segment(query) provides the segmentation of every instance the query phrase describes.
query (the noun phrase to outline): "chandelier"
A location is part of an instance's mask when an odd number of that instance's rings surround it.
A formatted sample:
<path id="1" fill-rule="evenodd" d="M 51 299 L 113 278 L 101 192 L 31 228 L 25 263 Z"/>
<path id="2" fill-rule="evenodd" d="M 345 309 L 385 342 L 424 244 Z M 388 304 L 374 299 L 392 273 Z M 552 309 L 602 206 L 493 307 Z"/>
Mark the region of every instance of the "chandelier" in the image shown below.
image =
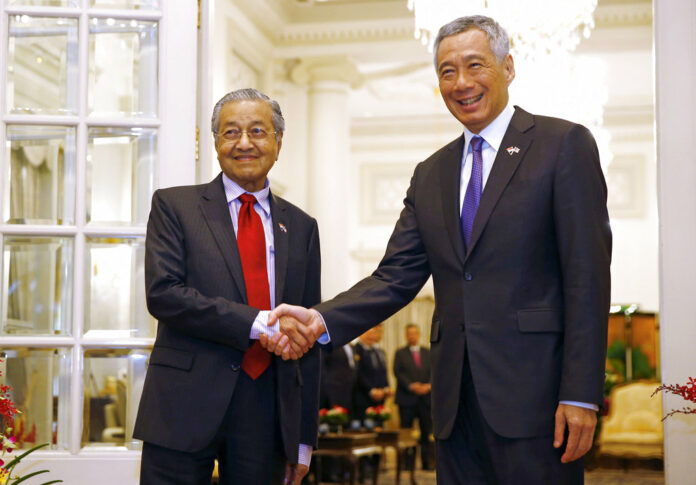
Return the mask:
<path id="1" fill-rule="evenodd" d="M 408 8 L 415 13 L 415 37 L 431 51 L 440 27 L 459 17 L 473 15 L 484 15 L 495 19 L 508 33 L 517 76 L 510 86 L 511 101 L 531 112 L 564 118 L 586 125 L 593 133 L 598 144 L 603 167 L 607 166 L 612 157 L 609 147 L 610 138 L 608 130 L 603 127 L 604 107 L 608 97 L 606 83 L 607 64 L 599 57 L 575 55 L 574 51 L 583 36 L 589 37 L 594 26 L 593 14 L 598 0 L 408 0 Z"/>
<path id="2" fill-rule="evenodd" d="M 524 57 L 535 56 L 560 50 L 573 51 L 578 44 L 582 35 L 588 38 L 594 25 L 593 13 L 597 4 L 597 0 L 468 0 L 408 0 L 408 8 L 415 13 L 415 36 L 431 50 L 436 35 L 440 27 L 458 17 L 479 14 L 494 18 L 509 34 L 513 56 Z"/>

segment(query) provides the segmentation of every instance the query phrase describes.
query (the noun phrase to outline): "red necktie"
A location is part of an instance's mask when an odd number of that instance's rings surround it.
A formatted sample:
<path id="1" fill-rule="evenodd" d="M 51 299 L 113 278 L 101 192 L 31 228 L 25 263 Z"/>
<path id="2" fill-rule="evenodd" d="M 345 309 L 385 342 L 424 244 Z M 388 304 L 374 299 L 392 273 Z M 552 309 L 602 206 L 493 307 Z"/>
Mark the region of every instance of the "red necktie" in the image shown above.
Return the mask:
<path id="1" fill-rule="evenodd" d="M 266 245 L 263 226 L 260 217 L 253 208 L 256 199 L 253 195 L 245 193 L 238 198 L 242 203 L 239 213 L 237 240 L 249 305 L 260 310 L 270 310 L 270 294 L 266 264 Z M 257 340 L 245 353 L 242 362 L 242 369 L 253 379 L 258 378 L 269 366 L 271 362 L 271 354 L 263 348 Z"/>
<path id="2" fill-rule="evenodd" d="M 421 362 L 420 355 L 419 351 L 415 350 L 413 350 L 412 353 L 415 365 L 420 368 L 421 366 Z"/>

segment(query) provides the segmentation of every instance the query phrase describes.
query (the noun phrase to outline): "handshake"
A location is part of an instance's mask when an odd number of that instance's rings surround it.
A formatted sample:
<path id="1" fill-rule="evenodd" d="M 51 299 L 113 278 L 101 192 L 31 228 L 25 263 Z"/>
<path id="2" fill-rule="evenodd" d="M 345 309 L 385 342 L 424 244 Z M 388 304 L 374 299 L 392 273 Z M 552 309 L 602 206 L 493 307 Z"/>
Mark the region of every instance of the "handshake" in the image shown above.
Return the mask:
<path id="1" fill-rule="evenodd" d="M 279 331 L 272 336 L 260 335 L 259 342 L 264 349 L 281 357 L 285 360 L 291 359 L 296 360 L 303 356 L 314 344 L 319 337 L 327 331 L 322 317 L 316 310 L 285 304 L 281 304 L 271 311 L 268 318 L 268 327 L 273 325 L 279 320 Z"/>

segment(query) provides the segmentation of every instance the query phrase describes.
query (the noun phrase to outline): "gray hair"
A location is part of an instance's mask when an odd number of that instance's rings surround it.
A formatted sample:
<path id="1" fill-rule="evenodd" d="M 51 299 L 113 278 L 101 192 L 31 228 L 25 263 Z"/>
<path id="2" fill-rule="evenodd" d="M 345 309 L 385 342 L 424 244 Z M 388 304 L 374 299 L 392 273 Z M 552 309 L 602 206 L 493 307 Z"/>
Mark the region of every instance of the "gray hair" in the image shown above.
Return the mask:
<path id="1" fill-rule="evenodd" d="M 435 69 L 438 70 L 438 49 L 441 42 L 444 38 L 462 33 L 471 29 L 479 29 L 485 33 L 489 42 L 492 51 L 499 62 L 503 60 L 509 52 L 510 42 L 507 32 L 493 19 L 489 17 L 480 15 L 473 15 L 458 18 L 449 23 L 442 26 L 439 31 L 435 40 L 433 49 Z"/>
<path id="2" fill-rule="evenodd" d="M 245 100 L 258 100 L 265 101 L 272 108 L 272 122 L 275 133 L 276 140 L 279 140 L 285 128 L 285 122 L 278 102 L 272 99 L 265 94 L 253 88 L 245 88 L 229 92 L 223 96 L 216 104 L 213 111 L 211 119 L 211 130 L 213 134 L 217 134 L 219 123 L 219 113 L 223 106 L 229 103 L 239 102 Z"/>

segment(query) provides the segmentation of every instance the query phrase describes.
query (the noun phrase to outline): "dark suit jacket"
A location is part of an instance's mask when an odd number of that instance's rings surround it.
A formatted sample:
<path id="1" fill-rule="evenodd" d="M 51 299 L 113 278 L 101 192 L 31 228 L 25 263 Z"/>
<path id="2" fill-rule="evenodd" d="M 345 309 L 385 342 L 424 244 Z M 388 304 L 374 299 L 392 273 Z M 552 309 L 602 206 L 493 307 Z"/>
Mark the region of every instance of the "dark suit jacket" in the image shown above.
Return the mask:
<path id="1" fill-rule="evenodd" d="M 145 266 L 148 311 L 159 320 L 156 340 L 152 351 L 134 432 L 136 438 L 167 448 L 189 452 L 200 450 L 212 440 L 227 410 L 239 373 L 244 352 L 249 346 L 250 328 L 259 311 L 247 305 L 246 290 L 235 236 L 220 174 L 212 183 L 158 190 L 154 193 L 147 232 Z M 271 207 L 274 235 L 275 263 L 275 301 L 312 306 L 320 301 L 320 253 L 317 225 L 315 220 L 285 200 L 271 195 Z M 285 453 L 290 462 L 296 463 L 299 442 L 315 446 L 317 434 L 320 352 L 313 348 L 300 361 L 285 361 L 275 357 L 279 419 Z"/>
<path id="2" fill-rule="evenodd" d="M 394 357 L 393 369 L 397 382 L 397 386 L 395 396 L 395 404 L 402 406 L 415 406 L 420 398 L 430 402 L 430 393 L 423 396 L 415 394 L 409 390 L 409 386 L 414 382 L 429 383 L 431 371 L 430 362 L 430 350 L 426 347 L 420 346 L 420 357 L 421 363 L 420 367 L 416 366 L 414 359 L 409 346 L 405 346 L 397 350 Z"/>
<path id="3" fill-rule="evenodd" d="M 352 367 L 344 347 L 338 347 L 329 352 L 323 352 L 323 362 L 321 375 L 320 406 L 328 408 L 338 405 L 347 409 L 350 417 L 354 414 L 353 396 L 353 392 L 356 381 L 357 373 L 357 366 L 354 360 L 354 353 L 350 354 L 353 361 Z"/>
<path id="4" fill-rule="evenodd" d="M 358 342 L 354 347 L 355 358 L 357 362 L 357 379 L 354 391 L 355 415 L 361 418 L 364 417 L 366 408 L 372 406 L 383 404 L 384 400 L 379 401 L 375 401 L 369 396 L 369 391 L 374 388 L 384 388 L 389 386 L 388 381 L 385 352 L 380 348 L 367 348 Z"/>
<path id="5" fill-rule="evenodd" d="M 459 183 L 464 136 L 450 143 L 416 167 L 402 210 L 380 265 L 374 273 L 334 299 L 316 306 L 325 318 L 332 341 L 339 346 L 386 318 L 412 300 L 432 273 L 436 303 L 431 328 L 432 396 L 435 437 L 443 440 L 450 435 L 457 412 L 465 350 L 473 377 L 474 386 L 485 420 L 500 435 L 511 438 L 552 435 L 554 426 L 554 413 L 560 399 L 602 404 L 610 282 L 611 234 L 606 206 L 606 188 L 594 139 L 586 128 L 568 121 L 531 114 L 517 107 L 484 188 L 474 223 L 469 251 L 465 252 L 460 227 Z"/>

